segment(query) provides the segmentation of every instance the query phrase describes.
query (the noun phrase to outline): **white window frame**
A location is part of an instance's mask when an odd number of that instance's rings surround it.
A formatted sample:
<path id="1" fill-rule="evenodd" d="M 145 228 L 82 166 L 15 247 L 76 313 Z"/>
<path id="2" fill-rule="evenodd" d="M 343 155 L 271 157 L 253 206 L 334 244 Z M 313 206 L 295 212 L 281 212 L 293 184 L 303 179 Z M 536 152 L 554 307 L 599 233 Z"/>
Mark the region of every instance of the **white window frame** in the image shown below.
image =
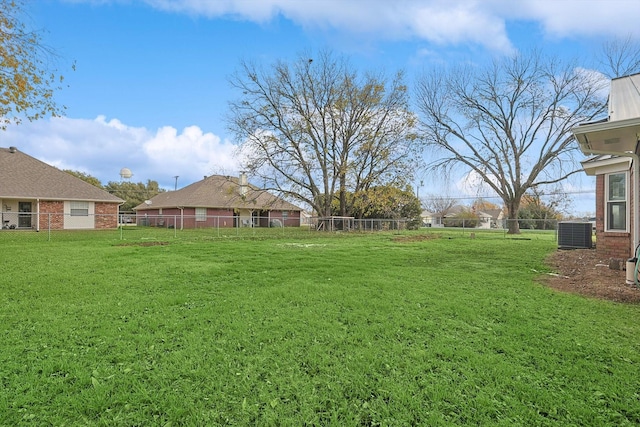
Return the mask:
<path id="1" fill-rule="evenodd" d="M 621 171 L 619 172 L 613 172 L 605 175 L 604 196 L 604 206 L 605 232 L 628 232 L 630 223 L 629 204 L 629 186 L 630 180 L 628 171 Z M 610 220 L 613 206 L 623 204 L 624 204 L 624 228 L 613 228 L 613 225 Z M 624 195 L 613 195 L 610 187 L 611 183 L 611 177 L 615 175 L 624 175 Z"/>
<path id="2" fill-rule="evenodd" d="M 81 216 L 85 217 L 89 216 L 89 202 L 85 201 L 71 201 L 69 206 L 70 210 L 70 216 Z"/>
<path id="3" fill-rule="evenodd" d="M 201 207 L 196 207 L 195 210 L 195 220 L 198 222 L 205 222 L 207 219 L 207 208 Z"/>

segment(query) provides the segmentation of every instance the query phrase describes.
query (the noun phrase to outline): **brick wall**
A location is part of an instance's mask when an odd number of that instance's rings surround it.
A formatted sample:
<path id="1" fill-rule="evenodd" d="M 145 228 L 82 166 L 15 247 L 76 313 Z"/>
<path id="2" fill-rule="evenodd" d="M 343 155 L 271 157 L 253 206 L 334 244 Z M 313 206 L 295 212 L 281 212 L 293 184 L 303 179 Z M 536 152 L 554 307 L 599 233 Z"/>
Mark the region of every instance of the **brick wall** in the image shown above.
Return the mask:
<path id="1" fill-rule="evenodd" d="M 112 203 L 105 203 L 95 202 L 95 229 L 114 229 L 118 227 L 118 204 Z"/>
<path id="2" fill-rule="evenodd" d="M 45 230 L 49 229 L 54 230 L 60 230 L 64 229 L 64 201 L 39 201 L 39 230 Z M 113 229 L 118 227 L 118 205 L 114 203 L 105 203 L 95 202 L 95 212 L 94 227 L 97 229 Z"/>
<path id="3" fill-rule="evenodd" d="M 64 229 L 64 201 L 39 201 L 39 230 L 48 230 L 46 229 L 59 230 Z"/>

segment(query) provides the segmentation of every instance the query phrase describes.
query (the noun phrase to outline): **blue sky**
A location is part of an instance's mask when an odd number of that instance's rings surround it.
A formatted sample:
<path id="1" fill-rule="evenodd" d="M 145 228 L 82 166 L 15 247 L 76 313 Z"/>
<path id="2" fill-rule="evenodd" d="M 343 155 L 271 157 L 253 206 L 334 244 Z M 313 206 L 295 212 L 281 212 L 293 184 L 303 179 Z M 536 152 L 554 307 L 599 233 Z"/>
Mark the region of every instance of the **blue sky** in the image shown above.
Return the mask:
<path id="1" fill-rule="evenodd" d="M 57 167 L 82 171 L 98 177 L 103 183 L 120 180 L 119 171 L 125 166 L 133 171 L 132 182 L 158 181 L 165 189 L 174 189 L 176 175 L 180 188 L 213 173 L 237 174 L 239 167 L 233 155 L 236 141 L 231 140 L 224 121 L 228 101 L 235 97 L 226 80 L 244 58 L 268 65 L 276 60 L 295 58 L 300 52 L 327 48 L 350 57 L 353 64 L 363 70 L 383 70 L 390 74 L 399 69 L 406 70 L 409 85 L 418 73 L 434 64 L 483 61 L 518 50 L 535 47 L 564 56 L 581 56 L 587 69 L 600 42 L 618 36 L 640 38 L 640 28 L 636 23 L 640 10 L 640 2 L 619 0 L 246 0 L 38 0 L 27 5 L 30 27 L 43 30 L 45 42 L 59 53 L 58 66 L 69 86 L 56 94 L 58 102 L 67 106 L 66 117 L 12 126 L 3 135 L 2 147 L 17 146 L 20 150 Z M 566 187 L 574 193 L 574 213 L 593 212 L 592 178 L 582 177 Z M 442 192 L 442 184 L 425 179 L 420 195 Z M 451 196 L 472 196 L 453 181 L 445 192 Z M 75 61 L 77 70 L 71 71 L 70 64 Z"/>

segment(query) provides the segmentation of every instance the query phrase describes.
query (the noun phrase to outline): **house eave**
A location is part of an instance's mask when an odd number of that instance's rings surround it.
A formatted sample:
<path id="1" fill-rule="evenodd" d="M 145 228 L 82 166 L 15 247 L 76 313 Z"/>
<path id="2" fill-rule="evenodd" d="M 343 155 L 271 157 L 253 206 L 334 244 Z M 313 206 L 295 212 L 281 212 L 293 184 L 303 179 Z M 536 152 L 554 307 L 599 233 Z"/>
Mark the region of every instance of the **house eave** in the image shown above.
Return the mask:
<path id="1" fill-rule="evenodd" d="M 604 154 L 623 155 L 636 154 L 637 147 L 640 136 L 640 117 L 630 119 L 586 124 L 575 127 L 572 131 L 578 142 L 581 150 L 585 155 L 596 154 Z"/>
<path id="2" fill-rule="evenodd" d="M 632 163 L 632 157 L 621 157 L 615 156 L 613 157 L 609 157 L 605 159 L 595 159 L 591 158 L 583 161 L 581 163 L 583 170 L 588 176 L 595 176 L 602 173 L 605 173 L 609 170 L 625 170 L 630 168 Z"/>

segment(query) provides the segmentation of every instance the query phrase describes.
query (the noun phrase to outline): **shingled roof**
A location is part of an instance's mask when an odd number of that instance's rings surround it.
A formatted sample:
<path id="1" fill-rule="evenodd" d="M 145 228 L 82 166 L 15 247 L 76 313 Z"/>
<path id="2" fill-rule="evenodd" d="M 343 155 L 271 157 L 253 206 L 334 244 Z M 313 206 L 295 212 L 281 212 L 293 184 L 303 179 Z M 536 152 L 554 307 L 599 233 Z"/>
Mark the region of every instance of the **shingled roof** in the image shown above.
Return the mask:
<path id="1" fill-rule="evenodd" d="M 242 187 L 238 178 L 221 175 L 212 175 L 179 190 L 160 193 L 152 198 L 149 204 L 142 203 L 134 209 L 138 211 L 150 209 L 185 207 L 202 207 L 211 208 L 234 209 L 275 210 L 300 211 L 300 208 L 264 190 L 247 183 L 244 189 L 244 196 L 242 192 Z"/>
<path id="2" fill-rule="evenodd" d="M 103 202 L 122 203 L 123 200 L 68 173 L 47 164 L 18 150 L 14 147 L 6 148 L 0 148 L 0 198 L 23 199 L 66 200 Z"/>

